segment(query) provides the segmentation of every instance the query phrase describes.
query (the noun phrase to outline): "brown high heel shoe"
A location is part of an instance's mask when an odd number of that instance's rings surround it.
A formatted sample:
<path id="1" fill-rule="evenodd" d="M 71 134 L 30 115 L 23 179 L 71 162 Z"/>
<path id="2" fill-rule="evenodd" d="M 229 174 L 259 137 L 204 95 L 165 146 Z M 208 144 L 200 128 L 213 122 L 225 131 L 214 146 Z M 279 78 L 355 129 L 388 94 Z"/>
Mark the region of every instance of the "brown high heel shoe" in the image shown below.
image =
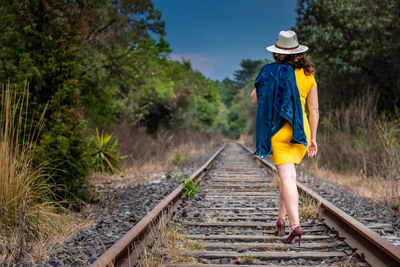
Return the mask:
<path id="1" fill-rule="evenodd" d="M 276 236 L 281 236 L 285 235 L 285 223 L 284 219 L 280 218 L 279 217 L 276 223 L 276 228 L 274 234 Z"/>
<path id="2" fill-rule="evenodd" d="M 296 236 L 300 237 L 298 239 L 298 244 L 300 247 L 301 238 L 303 231 L 300 225 L 299 225 L 296 227 L 290 232 L 288 237 L 282 239 L 282 242 L 286 244 L 290 244 L 295 238 Z"/>

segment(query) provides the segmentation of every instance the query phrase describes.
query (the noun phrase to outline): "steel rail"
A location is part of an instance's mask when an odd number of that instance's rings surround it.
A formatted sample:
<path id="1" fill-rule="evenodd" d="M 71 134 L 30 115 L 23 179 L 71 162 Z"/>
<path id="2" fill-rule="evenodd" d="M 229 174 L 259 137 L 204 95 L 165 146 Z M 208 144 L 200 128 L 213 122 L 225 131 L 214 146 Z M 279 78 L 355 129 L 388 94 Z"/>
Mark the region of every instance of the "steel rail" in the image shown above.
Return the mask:
<path id="1" fill-rule="evenodd" d="M 344 241 L 351 247 L 357 249 L 366 262 L 373 266 L 400 266 L 400 249 L 385 239 L 383 238 L 360 222 L 347 214 L 330 202 L 316 193 L 300 182 L 297 182 L 297 187 L 300 192 L 303 192 L 321 203 L 320 216 L 324 219 L 324 223 L 330 228 L 338 232 L 339 237 L 344 238 Z M 269 162 L 254 155 L 256 160 L 276 172 L 277 171 L 274 165 Z M 240 144 L 245 150 L 251 153 L 254 152 L 244 144 Z"/>
<path id="2" fill-rule="evenodd" d="M 117 265 L 122 262 L 123 258 L 126 258 L 129 253 L 129 249 L 130 245 L 134 243 L 138 240 L 143 239 L 143 236 L 151 226 L 151 224 L 157 220 L 164 210 L 165 210 L 179 199 L 183 191 L 182 185 L 179 185 L 175 190 L 166 197 L 143 218 L 120 239 L 112 246 L 107 250 L 94 262 L 90 266 L 94 267 L 111 266 Z M 228 145 L 226 144 L 218 150 L 208 161 L 190 176 L 197 182 L 197 181 L 213 162 L 220 153 Z"/>

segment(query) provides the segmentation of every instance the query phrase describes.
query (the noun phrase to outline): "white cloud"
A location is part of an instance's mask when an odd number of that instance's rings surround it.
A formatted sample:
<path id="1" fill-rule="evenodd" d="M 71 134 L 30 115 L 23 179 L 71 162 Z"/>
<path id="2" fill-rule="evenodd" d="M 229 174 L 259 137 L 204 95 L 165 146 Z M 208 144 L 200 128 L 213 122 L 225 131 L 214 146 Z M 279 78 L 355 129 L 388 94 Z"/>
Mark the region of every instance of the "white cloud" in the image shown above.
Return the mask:
<path id="1" fill-rule="evenodd" d="M 169 56 L 171 60 L 177 61 L 181 61 L 186 60 L 190 61 L 193 68 L 199 71 L 208 77 L 212 76 L 214 73 L 214 65 L 215 61 L 211 58 L 209 56 L 198 54 L 172 54 Z"/>

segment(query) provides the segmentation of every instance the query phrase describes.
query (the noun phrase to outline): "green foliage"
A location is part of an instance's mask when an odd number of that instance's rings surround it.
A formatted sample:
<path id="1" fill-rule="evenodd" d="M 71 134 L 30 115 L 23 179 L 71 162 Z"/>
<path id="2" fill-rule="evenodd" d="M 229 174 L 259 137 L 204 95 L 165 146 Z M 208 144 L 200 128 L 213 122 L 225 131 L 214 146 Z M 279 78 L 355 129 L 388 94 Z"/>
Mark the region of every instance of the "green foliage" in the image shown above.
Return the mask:
<path id="1" fill-rule="evenodd" d="M 387 181 L 379 181 L 380 186 L 385 187 L 385 200 L 387 205 L 396 209 L 400 207 L 398 194 L 399 190 L 398 176 L 399 170 L 399 137 L 398 132 L 399 122 L 395 115 L 400 102 L 400 79 L 398 74 L 400 70 L 400 33 L 398 25 L 398 15 L 400 11 L 400 2 L 392 0 L 377 1 L 373 0 L 337 0 L 333 1 L 321 0 L 299 0 L 297 10 L 298 15 L 296 27 L 299 39 L 311 48 L 309 53 L 316 64 L 318 87 L 323 89 L 320 94 L 321 121 L 318 130 L 319 153 L 315 161 L 318 165 L 346 173 L 354 173 L 369 183 L 374 179 L 383 178 Z M 388 116 L 382 114 L 394 114 Z"/>
<path id="2" fill-rule="evenodd" d="M 168 125 L 173 114 L 177 107 L 177 101 L 178 95 L 175 88 L 175 83 L 171 77 L 170 78 L 167 72 L 167 68 L 165 68 L 153 59 L 149 59 L 147 66 L 148 70 L 140 77 L 144 79 L 140 87 L 134 88 L 135 87 L 126 88 L 127 94 L 119 100 L 120 114 L 130 125 L 135 126 L 140 124 L 145 125 L 150 132 L 155 133 L 161 124 Z M 170 65 L 167 61 L 165 64 Z"/>
<path id="3" fill-rule="evenodd" d="M 85 17 L 80 15 L 84 7 L 77 2 L 61 1 L 31 1 L 17 0 L 4 2 L 0 6 L 0 27 L 5 30 L 0 39 L 0 46 L 2 50 L 0 54 L 0 80 L 15 83 L 27 80 L 30 85 L 30 115 L 37 120 L 38 116 L 37 110 L 41 110 L 49 102 L 47 117 L 56 111 L 60 105 L 75 105 L 78 99 L 79 93 L 76 79 L 80 73 L 79 65 L 76 60 L 79 44 L 83 39 L 82 31 L 88 22 Z"/>
<path id="4" fill-rule="evenodd" d="M 319 86 L 325 90 L 321 96 L 322 108 L 336 107 L 343 103 L 348 104 L 369 88 L 380 94 L 381 98 L 378 109 L 392 111 L 395 105 L 400 106 L 400 79 L 398 74 L 400 70 L 400 63 L 398 59 L 400 55 L 400 33 L 397 23 L 400 10 L 400 2 L 393 0 L 378 1 L 374 0 L 337 0 L 333 1 L 323 0 L 299 0 L 297 8 L 298 15 L 296 29 L 300 41 L 311 47 L 309 52 L 316 66 Z"/>
<path id="5" fill-rule="evenodd" d="M 250 95 L 254 87 L 254 79 L 261 69 L 262 65 L 268 63 L 268 61 L 248 60 L 242 60 L 241 65 L 241 69 L 235 71 L 234 75 L 237 79 L 233 81 L 226 78 L 220 86 L 222 89 L 221 98 L 225 104 L 226 102 L 228 107 L 223 106 L 218 114 L 217 125 L 225 134 L 234 139 L 238 139 L 242 133 L 252 134 L 255 129 L 255 121 L 256 107 L 250 102 Z M 227 98 L 222 94 L 228 94 Z"/>
<path id="6" fill-rule="evenodd" d="M 166 53 L 170 52 L 169 45 L 164 39 L 164 23 L 161 19 L 161 13 L 155 9 L 153 4 L 150 0 L 140 1 L 136 0 L 132 1 L 123 0 L 121 1 L 104 1 L 100 8 L 95 10 L 96 14 L 93 19 L 93 23 L 85 40 L 84 52 L 81 57 L 85 72 L 83 77 L 83 98 L 87 116 L 91 119 L 94 125 L 101 126 L 107 126 L 119 118 L 128 122 L 132 127 L 136 127 L 140 124 L 147 126 L 150 132 L 156 132 L 159 122 L 167 121 L 173 112 L 174 102 L 173 81 L 164 73 L 163 63 L 165 59 Z M 159 36 L 158 40 L 152 39 L 150 32 Z"/>
<path id="7" fill-rule="evenodd" d="M 237 81 L 232 80 L 228 78 L 225 78 L 225 79 L 218 83 L 219 87 L 219 90 L 221 98 L 222 103 L 226 105 L 226 106 L 230 106 L 235 97 L 238 93 L 241 86 Z"/>
<path id="8" fill-rule="evenodd" d="M 178 150 L 175 154 L 171 160 L 171 164 L 179 166 L 184 164 L 185 163 L 186 163 L 189 158 L 189 156 L 188 155 L 184 155 Z"/>
<path id="9" fill-rule="evenodd" d="M 264 62 L 260 60 L 255 60 L 245 59 L 240 62 L 241 69 L 235 71 L 234 74 L 235 80 L 239 85 L 241 89 L 243 87 L 250 82 L 253 82 L 253 79 L 254 73 L 258 73 L 262 64 L 266 64 Z"/>
<path id="10" fill-rule="evenodd" d="M 52 176 L 56 198 L 77 201 L 89 199 L 92 191 L 87 178 L 97 168 L 105 170 L 118 169 L 117 143 L 111 141 L 108 135 L 97 135 L 97 141 L 88 135 L 89 128 L 113 128 L 116 123 L 124 122 L 133 128 L 145 126 L 150 133 L 155 134 L 160 127 L 171 128 L 193 128 L 200 131 L 207 131 L 215 126 L 220 106 L 220 85 L 192 69 L 190 62 L 178 62 L 168 59 L 169 45 L 165 38 L 165 24 L 161 18 L 161 13 L 155 9 L 151 0 L 87 1 L 46 0 L 38 1 L 17 0 L 3 1 L 0 7 L 0 27 L 5 31 L 0 37 L 0 80 L 17 84 L 27 80 L 32 89 L 29 93 L 30 104 L 26 111 L 28 118 L 38 122 L 40 115 L 39 110 L 48 105 L 44 120 L 46 125 L 38 139 L 38 145 L 35 150 L 34 162 L 37 166 L 47 161 L 49 168 L 45 171 Z M 182 164 L 186 157 L 181 155 L 176 164 Z M 21 95 L 21 89 L 14 89 Z"/>
<path id="11" fill-rule="evenodd" d="M 250 255 L 246 255 L 245 258 L 245 260 L 248 260 L 254 262 L 252 261 L 256 261 L 255 260 L 254 256 L 253 256 L 249 254 Z"/>
<path id="12" fill-rule="evenodd" d="M 168 179 L 172 178 L 172 175 L 170 174 L 166 174 L 166 179 Z"/>
<path id="13" fill-rule="evenodd" d="M 0 39 L 0 80 L 13 82 L 17 84 L 24 80 L 28 81 L 31 89 L 29 93 L 30 104 L 26 111 L 28 120 L 32 119 L 38 122 L 40 115 L 39 111 L 48 106 L 45 116 L 45 128 L 39 138 L 38 145 L 35 150 L 34 161 L 37 167 L 47 162 L 45 171 L 51 176 L 54 184 L 56 198 L 78 201 L 82 199 L 88 199 L 92 191 L 87 181 L 87 177 L 93 169 L 92 158 L 85 153 L 90 150 L 91 141 L 86 134 L 86 125 L 81 115 L 82 111 L 80 99 L 80 86 L 78 80 L 82 71 L 80 63 L 77 59 L 80 52 L 80 46 L 84 39 L 85 30 L 90 22 L 86 12 L 94 6 L 84 4 L 79 1 L 31 1 L 17 0 L 4 2 L 0 6 L 0 27 L 5 30 Z"/>
<path id="14" fill-rule="evenodd" d="M 186 199 L 191 199 L 197 193 L 203 189 L 197 185 L 193 180 L 193 178 L 189 177 L 188 178 L 184 178 L 180 180 L 181 185 L 182 183 L 183 191 L 183 197 Z"/>
<path id="15" fill-rule="evenodd" d="M 105 127 L 110 127 L 116 119 L 117 115 L 116 111 L 119 89 L 116 85 L 109 81 L 109 74 L 107 69 L 102 62 L 107 59 L 100 53 L 96 53 L 91 49 L 89 49 L 81 54 L 81 61 L 87 71 L 85 71 L 81 78 L 82 84 L 82 103 L 85 108 L 85 115 L 90 121 L 90 125 L 104 128 Z"/>
<path id="16" fill-rule="evenodd" d="M 80 116 L 76 111 L 64 108 L 60 112 L 53 114 L 52 120 L 48 122 L 48 126 L 42 135 L 35 150 L 35 161 L 37 166 L 46 161 L 46 166 L 51 175 L 55 190 L 54 192 L 57 199 L 67 199 L 73 201 L 88 200 L 91 196 L 93 189 L 88 182 L 88 177 L 94 169 L 94 160 L 91 152 L 93 144 L 93 140 L 88 137 L 86 133 L 86 127 Z"/>
<path id="17" fill-rule="evenodd" d="M 208 128 L 212 126 L 218 113 L 219 107 L 219 101 L 216 91 L 210 91 L 206 93 L 208 95 L 199 95 L 195 97 L 194 106 L 195 122 L 194 120 L 193 124 L 199 131 L 205 128 Z M 204 88 L 207 90 L 208 88 Z M 212 90 L 212 88 L 208 89 Z"/>
<path id="18" fill-rule="evenodd" d="M 240 110 L 241 110 L 238 104 L 233 104 L 229 109 L 227 116 L 227 127 L 224 132 L 229 136 L 237 140 L 244 131 L 246 126 L 246 122 L 240 114 Z"/>
<path id="19" fill-rule="evenodd" d="M 263 64 L 270 61 L 267 61 L 245 59 L 241 61 L 239 70 L 234 71 L 234 75 L 235 79 L 233 80 L 226 78 L 221 82 L 218 83 L 221 96 L 221 101 L 228 107 L 233 103 L 242 88 L 249 84 L 253 84 L 255 74 L 258 74 Z"/>
<path id="20" fill-rule="evenodd" d="M 96 166 L 93 156 L 93 140 L 87 134 L 87 124 L 83 114 L 88 118 L 92 126 L 110 126 L 117 118 L 118 101 L 128 93 L 136 92 L 148 76 L 142 75 L 148 66 L 149 59 L 156 62 L 169 50 L 167 42 L 161 37 L 158 42 L 150 37 L 149 31 L 159 35 L 165 34 L 160 12 L 156 10 L 150 0 L 138 1 L 113 1 L 109 0 L 95 1 L 67 1 L 63 0 L 51 1 L 35 1 L 18 0 L 2 2 L 0 6 L 0 27 L 6 31 L 0 36 L 0 80 L 16 83 L 27 80 L 32 88 L 30 92 L 30 105 L 26 112 L 31 118 L 37 121 L 44 106 L 49 105 L 45 116 L 46 126 L 39 138 L 34 160 L 36 165 L 40 165 L 44 162 L 48 162 L 46 171 L 51 174 L 57 198 L 77 201 L 89 198 L 92 190 L 88 183 L 87 178 Z M 165 99 L 164 95 L 160 92 L 159 97 Z"/>
<path id="21" fill-rule="evenodd" d="M 103 132 L 99 133 L 98 129 L 96 129 L 95 150 L 94 154 L 96 168 L 98 171 L 114 173 L 116 171 L 121 171 L 120 167 L 123 159 L 127 156 L 119 156 L 117 150 L 119 145 L 118 140 L 114 138 L 112 134 L 108 134 Z"/>
<path id="22" fill-rule="evenodd" d="M 119 102 L 120 117 L 124 118 L 131 126 L 144 125 L 150 133 L 155 133 L 160 126 L 169 127 L 176 125 L 181 125 L 181 127 L 193 127 L 199 130 L 206 130 L 212 127 L 218 112 L 220 102 L 217 84 L 207 79 L 199 72 L 192 70 L 190 63 L 186 62 L 180 63 L 164 59 L 148 60 L 148 70 L 143 72 L 143 77 L 148 77 L 143 82 L 141 86 L 137 88 L 132 88 Z"/>

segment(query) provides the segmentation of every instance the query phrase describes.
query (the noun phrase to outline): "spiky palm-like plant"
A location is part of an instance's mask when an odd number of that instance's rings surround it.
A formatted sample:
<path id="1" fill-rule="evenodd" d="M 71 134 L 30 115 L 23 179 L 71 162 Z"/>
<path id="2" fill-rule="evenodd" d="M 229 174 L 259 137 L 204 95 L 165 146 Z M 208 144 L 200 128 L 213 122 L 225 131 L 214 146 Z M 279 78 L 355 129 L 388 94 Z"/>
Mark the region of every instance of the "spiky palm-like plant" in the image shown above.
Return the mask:
<path id="1" fill-rule="evenodd" d="M 107 172 L 113 173 L 117 171 L 121 171 L 121 166 L 122 160 L 127 156 L 120 156 L 117 151 L 119 144 L 117 139 L 115 139 L 113 135 L 103 132 L 100 133 L 96 128 L 96 151 L 94 155 L 95 156 L 97 169 L 98 171 Z"/>

